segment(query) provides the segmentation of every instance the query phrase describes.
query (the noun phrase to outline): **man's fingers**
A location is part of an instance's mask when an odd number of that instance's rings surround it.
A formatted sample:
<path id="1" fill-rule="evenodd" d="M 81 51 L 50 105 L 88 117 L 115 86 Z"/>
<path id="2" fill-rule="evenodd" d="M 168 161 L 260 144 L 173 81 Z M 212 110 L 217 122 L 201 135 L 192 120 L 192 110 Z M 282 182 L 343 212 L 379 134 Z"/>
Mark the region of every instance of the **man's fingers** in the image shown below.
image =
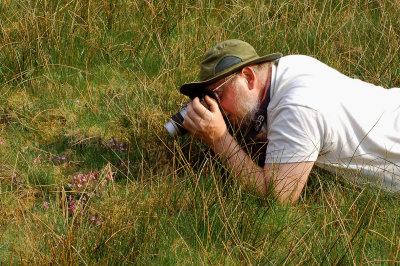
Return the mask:
<path id="1" fill-rule="evenodd" d="M 183 123 L 183 125 L 189 132 L 194 133 L 195 133 L 196 129 L 196 123 L 194 122 L 193 121 L 189 116 L 185 116 Z"/>
<path id="2" fill-rule="evenodd" d="M 200 116 L 204 118 L 205 116 L 209 111 L 207 108 L 202 105 L 198 97 L 196 97 L 192 102 L 192 106 L 194 111 Z"/>
<path id="3" fill-rule="evenodd" d="M 192 134 L 196 136 L 202 140 L 203 138 L 202 130 L 202 126 L 194 121 L 192 118 L 192 117 L 185 116 L 183 126 Z"/>
<path id="4" fill-rule="evenodd" d="M 187 112 L 186 117 L 190 117 L 191 121 L 192 121 L 196 124 L 198 124 L 204 119 L 194 110 L 193 106 L 194 104 L 192 103 L 194 102 L 190 103 L 187 109 Z"/>

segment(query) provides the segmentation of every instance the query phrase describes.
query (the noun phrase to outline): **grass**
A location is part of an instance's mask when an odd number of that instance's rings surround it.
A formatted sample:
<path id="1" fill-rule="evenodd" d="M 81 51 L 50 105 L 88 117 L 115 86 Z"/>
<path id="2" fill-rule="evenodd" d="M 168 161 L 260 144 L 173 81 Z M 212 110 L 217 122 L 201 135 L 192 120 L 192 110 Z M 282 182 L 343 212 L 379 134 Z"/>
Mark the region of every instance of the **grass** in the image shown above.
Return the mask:
<path id="1" fill-rule="evenodd" d="M 292 0 L 274 1 L 160 1 L 95 0 L 91 1 L 5 0 L 0 5 L 0 262 L 14 264 L 229 264 L 391 264 L 400 261 L 399 197 L 368 187 L 358 188 L 344 181 L 348 176 L 340 177 L 315 169 L 299 202 L 291 206 L 282 206 L 269 197 L 261 198 L 250 191 L 246 191 L 198 141 L 189 136 L 171 140 L 162 126 L 188 99 L 179 94 L 177 89 L 182 83 L 196 79 L 198 62 L 205 51 L 218 42 L 230 38 L 238 38 L 253 44 L 259 53 L 306 54 L 317 58 L 347 75 L 387 87 L 399 87 L 399 24 L 400 6 L 397 1 Z M 74 177 L 96 173 L 96 178 L 77 187 Z M 78 206 L 74 212 L 71 207 L 74 203 Z"/>

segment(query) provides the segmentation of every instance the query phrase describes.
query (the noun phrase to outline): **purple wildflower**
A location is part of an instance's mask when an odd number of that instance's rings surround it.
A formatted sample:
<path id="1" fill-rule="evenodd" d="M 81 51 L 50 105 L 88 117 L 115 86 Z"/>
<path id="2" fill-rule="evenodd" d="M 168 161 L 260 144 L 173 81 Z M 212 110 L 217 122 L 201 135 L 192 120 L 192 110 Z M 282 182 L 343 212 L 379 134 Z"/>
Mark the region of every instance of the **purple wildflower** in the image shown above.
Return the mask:
<path id="1" fill-rule="evenodd" d="M 75 212 L 77 207 L 75 203 L 73 203 L 75 202 L 71 203 L 70 208 L 70 212 L 73 213 Z"/>

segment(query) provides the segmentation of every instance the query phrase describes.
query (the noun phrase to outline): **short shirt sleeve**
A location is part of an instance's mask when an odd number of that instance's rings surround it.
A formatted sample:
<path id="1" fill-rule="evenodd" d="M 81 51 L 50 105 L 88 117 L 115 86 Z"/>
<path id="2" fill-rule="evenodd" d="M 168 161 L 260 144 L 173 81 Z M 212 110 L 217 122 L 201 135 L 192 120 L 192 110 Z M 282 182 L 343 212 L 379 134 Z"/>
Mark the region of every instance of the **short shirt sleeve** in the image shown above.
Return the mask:
<path id="1" fill-rule="evenodd" d="M 266 163 L 288 163 L 297 162 L 316 161 L 319 153 L 323 145 L 324 128 L 324 124 L 320 114 L 315 110 L 311 108 L 300 106 L 294 106 L 288 105 L 286 106 L 282 106 L 272 111 L 268 117 L 269 124 L 268 131 L 268 143 L 266 157 Z"/>

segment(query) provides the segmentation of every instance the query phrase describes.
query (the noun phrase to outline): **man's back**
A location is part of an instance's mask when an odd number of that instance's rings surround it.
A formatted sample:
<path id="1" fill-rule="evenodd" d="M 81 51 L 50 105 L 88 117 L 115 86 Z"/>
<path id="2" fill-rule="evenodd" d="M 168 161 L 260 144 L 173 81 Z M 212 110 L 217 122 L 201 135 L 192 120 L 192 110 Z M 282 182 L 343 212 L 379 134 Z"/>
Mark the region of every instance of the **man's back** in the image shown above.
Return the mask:
<path id="1" fill-rule="evenodd" d="M 273 72 L 271 88 L 271 100 L 268 110 L 268 130 L 269 142 L 267 150 L 267 162 L 291 162 L 314 161 L 321 167 L 331 170 L 346 169 L 359 170 L 373 181 L 379 176 L 385 179 L 384 184 L 389 188 L 393 178 L 400 174 L 400 169 L 395 165 L 400 165 L 400 89 L 394 89 L 388 90 L 356 79 L 352 79 L 333 69 L 313 58 L 299 55 L 282 57 Z M 394 190 L 400 190 L 400 175 L 395 183 Z M 384 169 L 386 174 L 381 175 Z"/>

